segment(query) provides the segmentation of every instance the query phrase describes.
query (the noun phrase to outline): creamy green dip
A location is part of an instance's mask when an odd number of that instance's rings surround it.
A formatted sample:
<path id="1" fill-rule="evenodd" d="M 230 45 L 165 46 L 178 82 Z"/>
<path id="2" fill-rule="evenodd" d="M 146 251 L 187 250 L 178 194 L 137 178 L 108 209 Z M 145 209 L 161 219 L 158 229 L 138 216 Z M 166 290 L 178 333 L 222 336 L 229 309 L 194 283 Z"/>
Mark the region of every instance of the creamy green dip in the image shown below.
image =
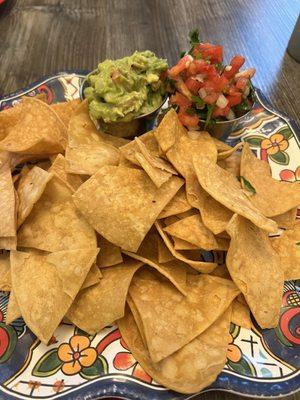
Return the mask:
<path id="1" fill-rule="evenodd" d="M 157 58 L 153 52 L 149 51 L 139 52 L 137 51 L 130 56 L 115 60 L 106 60 L 99 64 L 97 70 L 88 76 L 87 80 L 89 85 L 84 91 L 84 95 L 88 99 L 90 116 L 95 119 L 102 119 L 105 123 L 123 121 L 129 121 L 140 115 L 148 113 L 156 109 L 162 103 L 165 92 L 164 84 L 160 78 L 161 73 L 166 70 L 168 66 L 166 60 Z"/>

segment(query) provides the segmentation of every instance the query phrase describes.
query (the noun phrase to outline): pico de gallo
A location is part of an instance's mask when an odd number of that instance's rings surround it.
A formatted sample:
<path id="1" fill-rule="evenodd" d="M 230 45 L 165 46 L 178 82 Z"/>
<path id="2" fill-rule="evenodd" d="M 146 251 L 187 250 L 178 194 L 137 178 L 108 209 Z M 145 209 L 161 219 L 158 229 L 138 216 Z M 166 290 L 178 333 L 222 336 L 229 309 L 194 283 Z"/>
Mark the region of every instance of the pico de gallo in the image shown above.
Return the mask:
<path id="1" fill-rule="evenodd" d="M 231 120 L 241 116 L 248 112 L 251 108 L 253 104 L 251 79 L 255 73 L 255 69 L 251 68 L 241 71 L 240 70 L 245 61 L 244 57 L 240 55 L 235 55 L 227 66 L 223 64 L 223 46 L 204 42 L 200 42 L 198 30 L 194 30 L 189 34 L 191 47 L 189 53 L 184 53 L 178 63 L 169 69 L 167 73 L 169 85 L 169 89 L 172 93 L 169 100 L 170 106 L 174 107 L 178 113 L 179 118 L 182 124 L 193 129 L 199 127 L 200 120 L 205 121 L 205 126 L 218 121 Z"/>

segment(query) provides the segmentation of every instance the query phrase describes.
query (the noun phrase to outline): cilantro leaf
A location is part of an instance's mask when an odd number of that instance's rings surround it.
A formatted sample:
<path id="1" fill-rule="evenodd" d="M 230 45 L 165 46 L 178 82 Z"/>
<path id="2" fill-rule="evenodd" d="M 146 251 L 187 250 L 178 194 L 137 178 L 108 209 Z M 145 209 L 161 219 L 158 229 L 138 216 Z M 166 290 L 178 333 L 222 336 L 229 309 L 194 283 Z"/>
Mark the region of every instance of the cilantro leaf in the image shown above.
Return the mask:
<path id="1" fill-rule="evenodd" d="M 196 112 L 197 111 L 192 108 L 187 108 L 185 111 L 186 114 L 190 115 L 194 115 Z"/>
<path id="2" fill-rule="evenodd" d="M 194 29 L 189 32 L 189 40 L 191 47 L 193 47 L 197 44 L 200 43 L 199 36 L 199 31 L 198 29 Z"/>
<path id="3" fill-rule="evenodd" d="M 201 106 L 205 105 L 204 104 L 203 98 L 202 100 L 199 96 L 194 96 L 193 94 L 191 99 L 196 105 Z"/>
<path id="4" fill-rule="evenodd" d="M 256 190 L 255 189 L 252 185 L 247 179 L 242 176 L 240 176 L 241 182 L 244 185 L 245 189 L 249 191 L 250 193 L 255 194 L 256 194 Z"/>
<path id="5" fill-rule="evenodd" d="M 212 119 L 212 115 L 215 105 L 216 104 L 211 104 L 213 105 L 207 105 L 207 109 L 208 108 L 205 124 L 204 127 L 205 130 L 207 128 L 210 123 L 211 125 Z"/>

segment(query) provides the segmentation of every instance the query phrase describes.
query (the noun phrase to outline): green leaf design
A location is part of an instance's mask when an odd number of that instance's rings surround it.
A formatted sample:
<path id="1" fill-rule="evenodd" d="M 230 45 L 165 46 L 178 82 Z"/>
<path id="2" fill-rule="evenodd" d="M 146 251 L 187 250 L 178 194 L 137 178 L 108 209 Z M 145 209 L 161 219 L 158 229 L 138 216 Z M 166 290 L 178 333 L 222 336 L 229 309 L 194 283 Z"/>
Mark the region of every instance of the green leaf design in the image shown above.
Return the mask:
<path id="1" fill-rule="evenodd" d="M 251 376 L 255 376 L 255 370 L 252 364 L 248 361 L 244 355 L 243 355 L 240 361 L 236 363 L 233 362 L 229 360 L 228 359 L 227 363 L 233 370 L 242 375 Z"/>
<path id="2" fill-rule="evenodd" d="M 50 376 L 56 373 L 60 368 L 62 364 L 62 361 L 58 358 L 57 349 L 53 349 L 44 354 L 44 355 L 37 363 L 34 367 L 32 373 L 32 375 L 39 377 L 45 377 Z"/>
<path id="3" fill-rule="evenodd" d="M 229 332 L 233 338 L 234 339 L 238 336 L 240 331 L 240 327 L 232 323 L 230 325 L 230 332 Z"/>
<path id="4" fill-rule="evenodd" d="M 269 155 L 269 158 L 274 162 L 278 164 L 284 165 L 288 165 L 290 160 L 290 158 L 288 154 L 286 152 L 280 151 L 275 154 Z"/>
<path id="5" fill-rule="evenodd" d="M 249 143 L 250 146 L 256 147 L 260 147 L 261 143 L 263 139 L 262 137 L 258 136 L 257 136 L 253 135 L 255 136 L 251 136 L 244 138 L 245 143 L 246 142 Z"/>
<path id="6" fill-rule="evenodd" d="M 256 190 L 248 180 L 242 176 L 240 176 L 241 182 L 243 186 L 243 188 L 244 188 L 250 192 L 250 193 L 255 194 L 256 192 Z"/>
<path id="7" fill-rule="evenodd" d="M 285 138 L 287 140 L 291 139 L 293 136 L 293 134 L 291 130 L 288 126 L 286 126 L 279 129 L 277 133 L 278 133 L 282 134 Z"/>
<path id="8" fill-rule="evenodd" d="M 98 356 L 98 357 L 93 365 L 89 367 L 85 367 L 81 370 L 80 374 L 83 378 L 88 379 L 94 379 L 100 376 L 108 373 L 108 364 L 106 360 L 103 356 Z"/>
<path id="9" fill-rule="evenodd" d="M 81 336 L 85 336 L 89 338 L 90 342 L 92 342 L 92 341 L 95 337 L 97 335 L 93 334 L 95 335 L 91 335 L 77 327 L 76 326 L 74 334 L 77 335 Z"/>
<path id="10" fill-rule="evenodd" d="M 0 345 L 4 346 L 8 346 L 2 350 L 5 350 L 2 354 L 0 358 L 0 364 L 4 363 L 9 359 L 13 352 L 17 343 L 18 338 L 15 329 L 11 326 L 4 323 L 0 322 L 0 329 L 2 329 L 6 332 L 7 336 L 6 337 L 8 340 L 8 342 L 0 342 Z"/>

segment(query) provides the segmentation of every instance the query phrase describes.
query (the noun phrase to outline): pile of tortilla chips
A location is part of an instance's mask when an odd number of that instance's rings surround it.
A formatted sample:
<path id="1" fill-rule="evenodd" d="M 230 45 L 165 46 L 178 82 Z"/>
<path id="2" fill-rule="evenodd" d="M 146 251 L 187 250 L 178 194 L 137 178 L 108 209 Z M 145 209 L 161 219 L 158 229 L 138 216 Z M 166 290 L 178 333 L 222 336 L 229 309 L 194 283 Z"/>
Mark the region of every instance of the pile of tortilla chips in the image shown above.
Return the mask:
<path id="1" fill-rule="evenodd" d="M 279 182 L 272 178 L 267 163 L 256 159 L 247 143 L 231 147 L 213 138 L 206 132 L 186 131 L 179 122 L 176 112 L 172 110 L 165 115 L 158 128 L 131 141 L 97 131 L 89 116 L 86 102 L 74 101 L 51 106 L 36 98 L 25 98 L 17 106 L 0 112 L 0 290 L 10 292 L 6 323 L 21 317 L 41 341 L 47 344 L 61 321 L 68 321 L 92 335 L 116 321 L 127 345 L 144 370 L 162 385 L 182 393 L 195 393 L 212 383 L 224 367 L 229 339 L 229 326 L 232 322 L 248 329 L 252 327 L 251 312 L 260 328 L 274 328 L 278 323 L 284 279 L 300 279 L 299 223 L 296 219 L 296 211 L 300 201 L 300 183 Z M 215 262 L 206 262 L 208 250 L 214 256 Z"/>

